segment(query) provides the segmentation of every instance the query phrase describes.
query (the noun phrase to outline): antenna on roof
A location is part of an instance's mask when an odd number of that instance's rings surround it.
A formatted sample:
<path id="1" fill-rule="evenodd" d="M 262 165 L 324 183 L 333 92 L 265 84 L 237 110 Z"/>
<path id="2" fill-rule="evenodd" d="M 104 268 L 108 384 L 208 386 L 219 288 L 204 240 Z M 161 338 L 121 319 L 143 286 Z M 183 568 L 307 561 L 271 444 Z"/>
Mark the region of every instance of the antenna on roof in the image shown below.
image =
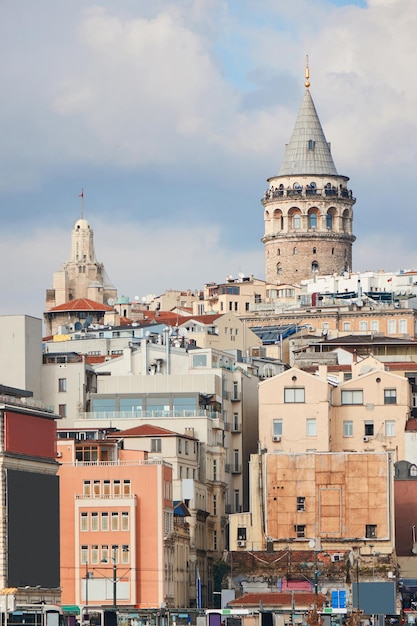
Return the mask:
<path id="1" fill-rule="evenodd" d="M 309 78 L 310 78 L 309 67 L 309 62 L 308 55 L 306 55 L 306 59 L 305 78 L 305 87 L 308 89 L 310 87 L 310 83 Z"/>
<path id="2" fill-rule="evenodd" d="M 81 194 L 80 192 L 79 196 L 81 199 L 81 219 L 85 218 L 84 217 L 84 191 L 85 190 L 81 189 Z"/>

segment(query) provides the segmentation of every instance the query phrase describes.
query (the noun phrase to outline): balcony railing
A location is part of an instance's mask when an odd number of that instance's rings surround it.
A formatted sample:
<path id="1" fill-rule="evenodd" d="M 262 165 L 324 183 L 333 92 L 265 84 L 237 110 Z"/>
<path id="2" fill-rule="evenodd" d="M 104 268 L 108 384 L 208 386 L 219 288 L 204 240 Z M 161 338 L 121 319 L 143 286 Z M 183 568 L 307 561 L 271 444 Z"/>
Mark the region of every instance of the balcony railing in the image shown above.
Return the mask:
<path id="1" fill-rule="evenodd" d="M 283 189 L 267 189 L 263 197 L 263 201 L 273 200 L 280 197 L 306 197 L 317 196 L 332 197 L 346 199 L 353 199 L 352 190 L 344 188 L 329 187 L 325 187 L 321 189 L 314 187 L 307 186 L 306 187 Z"/>
<path id="2" fill-rule="evenodd" d="M 145 410 L 123 411 L 104 411 L 82 412 L 79 413 L 79 418 L 89 420 L 106 420 L 125 419 L 152 418 L 159 418 L 163 419 L 167 418 L 180 417 L 194 418 L 198 417 L 209 418 L 215 420 L 222 420 L 222 414 L 218 412 L 214 412 L 206 409 L 199 409 L 195 410 Z"/>

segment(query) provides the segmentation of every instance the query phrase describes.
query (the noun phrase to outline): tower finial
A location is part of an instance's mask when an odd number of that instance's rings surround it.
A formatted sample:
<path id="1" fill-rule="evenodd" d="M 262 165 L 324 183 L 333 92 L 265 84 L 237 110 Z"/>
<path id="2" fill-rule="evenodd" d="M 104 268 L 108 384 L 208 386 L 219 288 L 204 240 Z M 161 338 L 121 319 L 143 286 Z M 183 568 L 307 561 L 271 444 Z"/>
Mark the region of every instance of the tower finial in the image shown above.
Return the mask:
<path id="1" fill-rule="evenodd" d="M 310 87 L 310 83 L 309 79 L 310 77 L 309 68 L 309 64 L 308 55 L 306 55 L 306 59 L 305 78 L 305 87 L 308 89 Z"/>

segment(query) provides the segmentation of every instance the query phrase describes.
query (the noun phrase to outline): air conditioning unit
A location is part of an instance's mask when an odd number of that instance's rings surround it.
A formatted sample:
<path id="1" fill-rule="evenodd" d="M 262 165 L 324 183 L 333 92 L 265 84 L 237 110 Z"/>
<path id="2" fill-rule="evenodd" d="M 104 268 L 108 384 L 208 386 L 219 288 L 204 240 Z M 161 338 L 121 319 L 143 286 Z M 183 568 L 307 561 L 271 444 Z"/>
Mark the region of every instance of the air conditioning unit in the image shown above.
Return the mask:
<path id="1" fill-rule="evenodd" d="M 281 440 L 281 436 L 275 435 L 273 437 L 273 441 L 276 442 L 280 442 Z"/>
<path id="2" fill-rule="evenodd" d="M 363 438 L 363 442 L 367 443 L 368 441 L 369 443 L 369 438 L 368 436 L 364 436 Z"/>
<path id="3" fill-rule="evenodd" d="M 343 554 L 337 553 L 332 555 L 331 556 L 331 561 L 334 562 L 339 562 L 343 560 Z"/>
<path id="4" fill-rule="evenodd" d="M 246 541 L 242 540 L 238 540 L 237 543 L 237 547 L 244 548 L 246 545 Z"/>

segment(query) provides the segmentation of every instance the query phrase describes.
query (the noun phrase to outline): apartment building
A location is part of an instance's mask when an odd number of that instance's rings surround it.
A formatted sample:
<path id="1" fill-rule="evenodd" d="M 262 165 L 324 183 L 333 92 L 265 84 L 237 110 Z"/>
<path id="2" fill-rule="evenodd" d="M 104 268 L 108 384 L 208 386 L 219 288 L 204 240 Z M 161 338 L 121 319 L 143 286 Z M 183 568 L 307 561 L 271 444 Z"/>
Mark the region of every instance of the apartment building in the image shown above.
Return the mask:
<path id="1" fill-rule="evenodd" d="M 66 438 L 59 440 L 57 445 L 60 462 L 59 474 L 61 494 L 60 503 L 61 533 L 61 572 L 62 604 L 67 605 L 100 605 L 148 608 L 176 605 L 174 552 L 167 539 L 174 531 L 172 467 L 160 459 L 149 459 L 147 452 L 120 449 L 116 442 L 96 439 L 82 441 Z"/>
<path id="2" fill-rule="evenodd" d="M 261 446 L 269 451 L 292 452 L 348 452 L 359 451 L 368 452 L 391 451 L 395 461 L 403 459 L 405 452 L 405 431 L 411 408 L 411 388 L 407 378 L 384 369 L 384 364 L 371 356 L 361 361 L 353 362 L 348 375 L 344 381 L 334 375 L 328 376 L 327 366 L 320 366 L 316 376 L 294 367 L 273 378 L 261 382 L 259 386 L 259 437 Z"/>

